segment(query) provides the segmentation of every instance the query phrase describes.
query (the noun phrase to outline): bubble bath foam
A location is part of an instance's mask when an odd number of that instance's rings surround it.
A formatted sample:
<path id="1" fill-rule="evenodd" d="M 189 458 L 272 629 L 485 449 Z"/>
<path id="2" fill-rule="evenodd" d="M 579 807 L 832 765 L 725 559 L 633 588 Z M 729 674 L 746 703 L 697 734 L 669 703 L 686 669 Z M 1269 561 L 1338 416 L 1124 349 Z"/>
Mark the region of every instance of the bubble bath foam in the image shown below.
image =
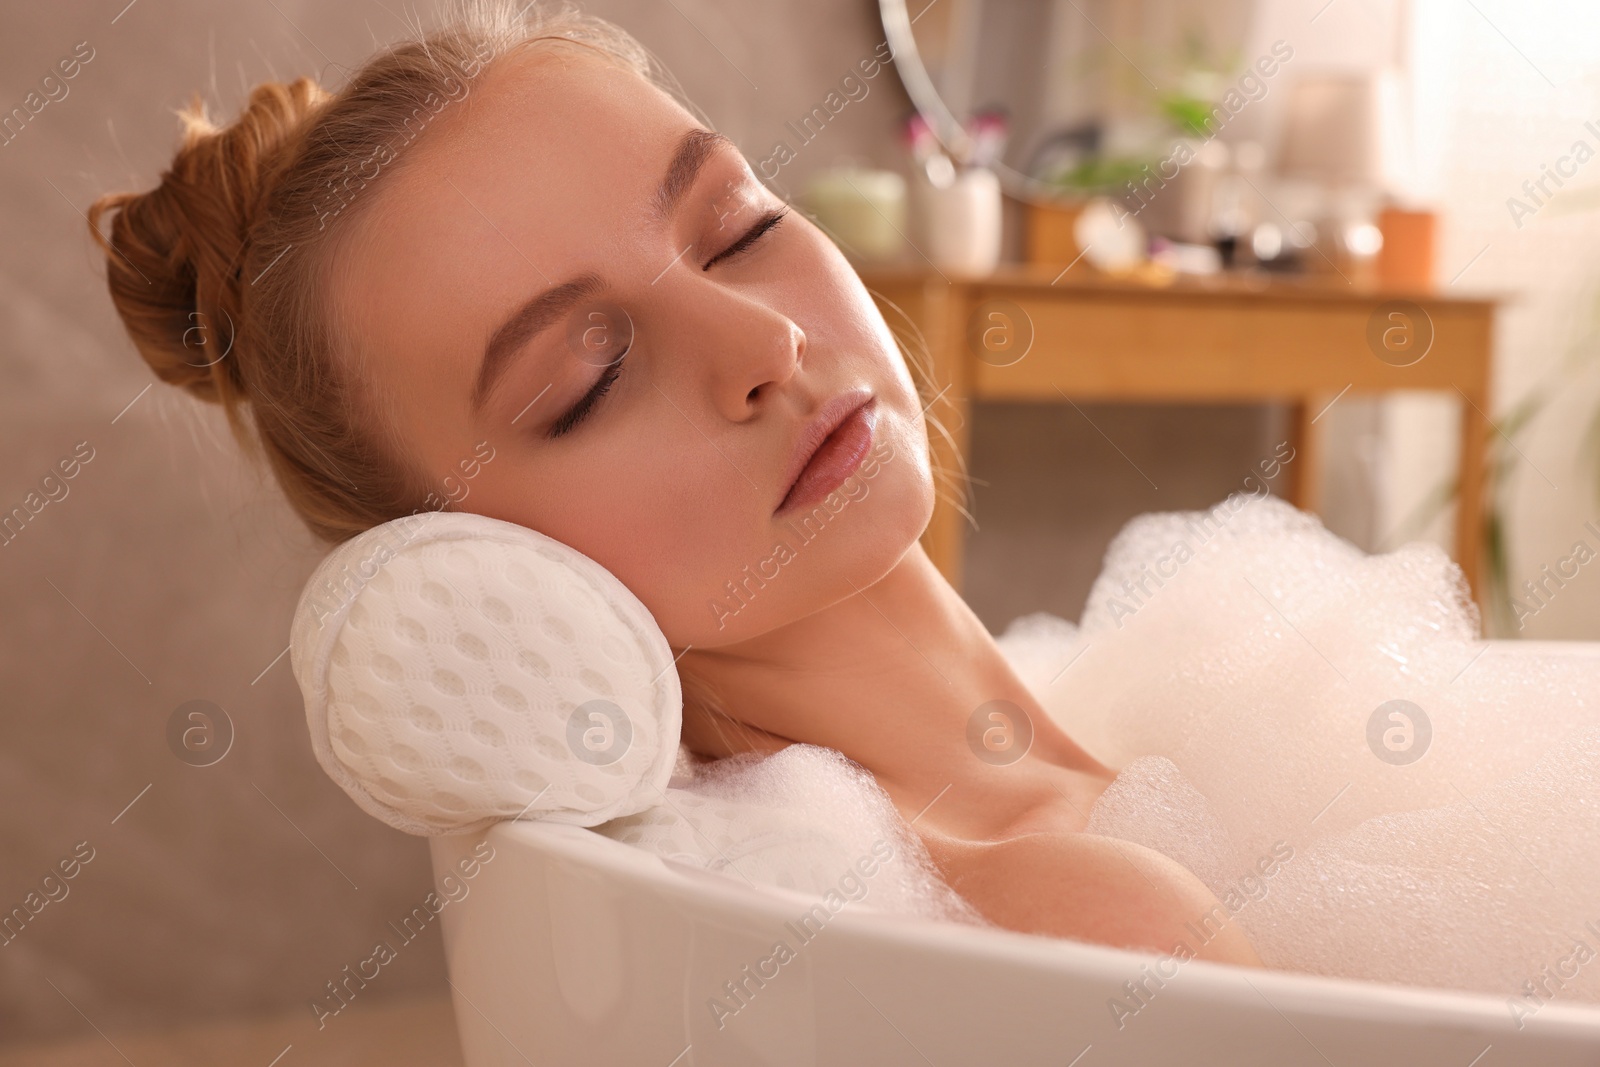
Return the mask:
<path id="1" fill-rule="evenodd" d="M 1560 656 L 1480 639 L 1477 613 L 1459 569 L 1438 547 L 1421 543 L 1370 556 L 1328 532 L 1316 518 L 1272 497 L 1240 494 L 1205 512 L 1150 514 L 1131 521 L 1112 543 L 1078 626 L 1046 614 L 1019 618 L 1000 643 L 1053 718 L 1120 775 L 1092 811 L 1089 831 L 1148 845 L 1190 867 L 1217 895 L 1221 907 L 1189 924 L 1189 942 L 1173 946 L 1180 962 L 1227 921 L 1238 922 L 1269 967 L 1503 995 L 1519 1021 L 1552 1000 L 1600 1000 L 1600 654 Z"/>

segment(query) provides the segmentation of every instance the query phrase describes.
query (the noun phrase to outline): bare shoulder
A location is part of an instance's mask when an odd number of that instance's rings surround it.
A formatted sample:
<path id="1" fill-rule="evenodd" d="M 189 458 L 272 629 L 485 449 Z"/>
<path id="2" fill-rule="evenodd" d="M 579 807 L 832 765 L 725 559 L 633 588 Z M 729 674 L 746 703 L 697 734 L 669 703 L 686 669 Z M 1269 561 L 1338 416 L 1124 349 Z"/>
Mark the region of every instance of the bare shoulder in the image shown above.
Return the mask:
<path id="1" fill-rule="evenodd" d="M 1211 891 L 1189 870 L 1163 854 L 1130 842 L 1078 832 L 1039 832 L 995 842 L 973 842 L 935 834 L 923 836 L 931 857 L 949 884 L 990 921 L 1010 929 L 1128 948 L 1255 966 L 1262 964 L 1238 925 Z"/>

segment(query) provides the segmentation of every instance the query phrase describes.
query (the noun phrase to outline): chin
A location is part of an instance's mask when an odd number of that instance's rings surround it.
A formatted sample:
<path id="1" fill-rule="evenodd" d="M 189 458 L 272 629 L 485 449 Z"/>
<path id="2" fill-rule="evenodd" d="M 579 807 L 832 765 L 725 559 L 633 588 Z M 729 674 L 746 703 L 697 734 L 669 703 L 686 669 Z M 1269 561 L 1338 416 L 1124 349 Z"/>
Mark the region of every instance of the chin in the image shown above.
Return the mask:
<path id="1" fill-rule="evenodd" d="M 766 634 L 824 609 L 876 583 L 894 567 L 916 543 L 932 514 L 933 484 L 923 454 L 914 453 L 910 464 L 887 463 L 874 479 L 830 496 L 831 502 L 775 518 L 765 541 L 770 547 L 712 570 L 704 580 L 696 583 L 697 595 L 679 598 L 674 611 L 657 616 L 672 645 L 707 649 L 726 646 Z"/>
<path id="2" fill-rule="evenodd" d="M 895 479 L 883 478 L 856 514 L 854 522 L 839 529 L 840 536 L 816 554 L 816 567 L 806 578 L 816 594 L 810 610 L 818 610 L 874 585 L 888 574 L 917 544 L 931 517 L 934 499 L 932 482 L 925 465 L 918 467 L 908 464 Z"/>

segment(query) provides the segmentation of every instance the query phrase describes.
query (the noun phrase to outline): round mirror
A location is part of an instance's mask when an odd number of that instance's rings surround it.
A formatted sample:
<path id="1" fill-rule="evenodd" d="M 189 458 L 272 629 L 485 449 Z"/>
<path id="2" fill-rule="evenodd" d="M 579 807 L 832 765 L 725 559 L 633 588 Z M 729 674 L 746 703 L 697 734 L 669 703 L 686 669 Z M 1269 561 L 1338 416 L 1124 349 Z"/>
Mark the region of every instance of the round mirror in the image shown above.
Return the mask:
<path id="1" fill-rule="evenodd" d="M 1228 114 L 1217 109 L 1243 68 L 1243 47 L 1252 29 L 1253 0 L 1162 0 L 1158 3 L 1121 0 L 909 0 L 880 0 L 880 13 L 896 68 L 926 129 L 941 150 L 933 161 L 912 130 L 912 152 L 932 183 L 940 184 L 948 167 L 982 165 L 995 171 L 1009 196 L 1033 203 L 1071 201 L 1102 195 L 1138 206 L 1131 197 L 1182 141 L 1196 152 L 1210 143 Z"/>
<path id="2" fill-rule="evenodd" d="M 946 155 L 961 165 L 980 160 L 985 149 L 974 135 L 978 108 L 976 97 L 990 79 L 979 77 L 978 66 L 997 39 L 984 40 L 979 20 L 984 4 L 965 0 L 918 0 L 918 13 L 913 17 L 904 0 L 880 0 L 881 17 L 897 70 L 913 104 Z M 1027 165 L 1017 166 L 1018 140 L 1008 134 L 999 158 L 981 160 L 997 173 L 1007 193 L 1020 199 L 1056 199 L 1066 194 L 1029 174 Z M 1042 80 L 1040 64 L 1018 63 L 1015 73 L 1022 74 L 1011 95 L 1018 100 L 1028 100 L 1028 90 Z M 1034 9 L 1035 21 L 1043 14 L 1045 3 L 1019 5 Z M 934 164 L 929 169 L 929 179 L 939 184 L 943 181 Z"/>

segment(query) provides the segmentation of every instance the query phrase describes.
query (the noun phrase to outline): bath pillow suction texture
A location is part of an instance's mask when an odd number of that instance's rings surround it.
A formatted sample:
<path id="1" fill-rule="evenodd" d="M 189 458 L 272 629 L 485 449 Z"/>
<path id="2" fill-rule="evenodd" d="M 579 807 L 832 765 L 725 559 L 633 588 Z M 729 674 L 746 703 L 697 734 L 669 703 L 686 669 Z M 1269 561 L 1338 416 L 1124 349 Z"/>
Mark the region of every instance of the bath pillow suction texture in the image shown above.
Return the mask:
<path id="1" fill-rule="evenodd" d="M 590 827 L 659 805 L 676 763 L 681 729 L 681 690 L 672 652 L 650 613 L 615 576 L 584 554 L 523 526 L 472 514 L 431 512 L 386 522 L 336 547 L 314 572 L 296 606 L 290 660 L 302 692 L 318 764 L 366 811 L 399 830 L 420 835 L 475 832 L 505 818 L 533 818 Z"/>

